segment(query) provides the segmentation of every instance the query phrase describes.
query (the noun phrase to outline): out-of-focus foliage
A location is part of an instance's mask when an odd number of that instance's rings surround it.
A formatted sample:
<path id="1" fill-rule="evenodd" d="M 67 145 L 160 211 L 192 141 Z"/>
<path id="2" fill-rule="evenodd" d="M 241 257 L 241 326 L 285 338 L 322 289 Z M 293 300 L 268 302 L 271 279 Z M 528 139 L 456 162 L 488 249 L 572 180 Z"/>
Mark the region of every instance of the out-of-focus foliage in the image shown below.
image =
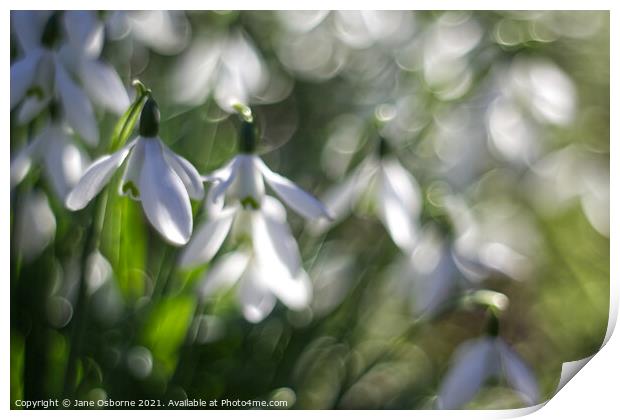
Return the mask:
<path id="1" fill-rule="evenodd" d="M 397 248 L 376 215 L 378 208 L 371 191 L 361 191 L 348 216 L 331 226 L 313 226 L 290 212 L 289 220 L 314 288 L 312 305 L 303 311 L 291 311 L 281 304 L 263 321 L 255 325 L 244 320 L 232 290 L 201 299 L 197 289 L 209 263 L 190 271 L 177 268 L 178 250 L 164 243 L 146 221 L 139 204 L 111 189 L 104 196 L 105 216 L 96 253 L 84 255 L 93 206 L 74 214 L 64 208 L 44 167 L 36 163 L 11 193 L 11 402 L 69 396 L 81 399 L 228 399 L 286 400 L 291 408 L 433 408 L 458 345 L 486 333 L 488 313 L 462 305 L 461 294 L 487 288 L 507 295 L 509 304 L 499 317 L 499 335 L 530 366 L 544 399 L 555 391 L 562 363 L 597 352 L 607 327 L 609 289 L 609 14 L 604 12 L 390 12 L 214 11 L 132 13 L 100 12 L 105 35 L 102 57 L 113 66 L 130 92 L 132 79 L 141 79 L 159 101 L 162 117 L 160 138 L 204 174 L 222 166 L 237 152 L 237 121 L 228 115 L 235 100 L 251 105 L 262 133 L 261 156 L 270 167 L 323 199 L 369 157 L 378 156 L 379 137 L 419 185 L 422 201 L 415 226 L 425 245 L 408 254 Z M 501 377 L 487 381 L 468 408 L 522 407 L 522 400 Z M 11 115 L 11 159 L 47 124 L 47 110 L 24 126 L 14 110 Z M 74 134 L 75 143 L 93 160 L 105 153 L 118 117 L 97 110 L 100 144 L 94 148 Z M 203 204 L 194 202 L 194 226 L 204 219 Z M 20 56 L 12 21 L 11 61 Z M 438 304 L 433 310 L 423 311 L 435 291 Z"/>

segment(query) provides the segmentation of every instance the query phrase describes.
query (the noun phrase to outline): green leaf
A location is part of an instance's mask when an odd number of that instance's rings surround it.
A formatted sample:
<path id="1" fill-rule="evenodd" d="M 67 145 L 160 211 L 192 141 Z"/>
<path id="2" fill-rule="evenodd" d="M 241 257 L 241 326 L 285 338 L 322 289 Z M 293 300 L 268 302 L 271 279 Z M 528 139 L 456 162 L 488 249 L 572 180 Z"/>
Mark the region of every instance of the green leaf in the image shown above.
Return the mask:
<path id="1" fill-rule="evenodd" d="M 146 289 L 145 271 L 147 251 L 147 232 L 140 204 L 127 197 L 116 194 L 109 194 L 104 227 L 102 232 L 100 249 L 103 255 L 107 258 L 114 270 L 116 281 L 122 296 L 126 302 L 131 303 L 144 296 Z"/>
<path id="2" fill-rule="evenodd" d="M 177 362 L 178 356 L 178 351 L 184 341 L 194 313 L 196 302 L 194 296 L 181 295 L 160 301 L 153 308 L 150 313 L 143 335 L 143 342 L 145 346 L 151 350 L 155 359 L 162 363 L 166 371 L 169 373 L 173 372 Z"/>

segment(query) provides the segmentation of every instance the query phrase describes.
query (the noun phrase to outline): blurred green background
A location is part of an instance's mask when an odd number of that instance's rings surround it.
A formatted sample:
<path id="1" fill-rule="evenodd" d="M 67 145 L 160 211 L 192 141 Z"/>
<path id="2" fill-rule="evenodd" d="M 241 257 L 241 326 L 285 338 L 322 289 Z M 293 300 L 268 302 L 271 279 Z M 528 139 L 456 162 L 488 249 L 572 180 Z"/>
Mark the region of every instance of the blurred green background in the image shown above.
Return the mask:
<path id="1" fill-rule="evenodd" d="M 166 55 L 132 35 L 106 39 L 103 57 L 115 67 L 127 85 L 136 77 L 151 88 L 162 109 L 161 139 L 205 174 L 221 166 L 236 153 L 237 122 L 220 108 L 213 86 L 225 84 L 214 75 L 211 89 L 189 105 L 176 97 L 184 87 L 195 94 L 205 71 L 217 75 L 218 69 L 184 66 L 191 53 L 209 54 L 196 40 L 226 39 L 241 33 L 258 61 L 263 83 L 247 95 L 263 133 L 263 159 L 274 169 L 320 197 L 377 147 L 376 118 L 384 121 L 382 134 L 421 186 L 426 204 L 420 226 L 432 225 L 445 210 L 433 197 L 438 193 L 461 197 L 491 242 L 507 243 L 522 256 L 516 280 L 494 270 L 478 286 L 505 293 L 511 304 L 500 320 L 500 334 L 532 367 L 545 398 L 554 392 L 563 362 L 583 358 L 597 351 L 606 332 L 609 299 L 609 14 L 605 12 L 232 12 L 195 11 L 180 15 L 181 48 Z M 285 400 L 299 409 L 360 408 L 414 409 L 431 408 L 454 351 L 461 342 L 484 332 L 485 311 L 454 308 L 420 320 L 415 316 L 408 284 L 417 280 L 397 270 L 402 255 L 369 209 L 357 208 L 353 215 L 323 234 L 314 236 L 301 218 L 291 214 L 289 220 L 314 286 L 314 301 L 308 310 L 296 313 L 279 304 L 265 321 L 254 325 L 243 319 L 231 291 L 199 303 L 195 286 L 208 265 L 192 271 L 177 270 L 173 261 L 177 251 L 164 243 L 145 221 L 140 203 L 109 193 L 98 256 L 81 258 L 90 212 L 68 212 L 36 167 L 11 193 L 11 400 L 71 397 L 82 399 L 184 398 Z M 32 191 L 45 193 L 55 220 L 52 239 L 24 259 L 22 225 L 41 224 L 20 206 Z M 470 408 L 516 408 L 523 404 L 504 383 L 487 383 Z M 11 118 L 12 154 L 45 122 L 45 113 L 26 128 Z M 96 151 L 83 146 L 92 159 L 103 154 L 117 117 L 99 112 L 101 144 Z M 88 271 L 82 306 L 78 305 L 80 270 Z M 202 203 L 195 203 L 195 227 L 203 218 Z M 75 381 L 67 373 L 71 360 L 76 362 Z M 241 56 L 234 45 L 224 43 L 222 49 Z M 113 12 L 102 12 L 99 19 L 108 20 Z M 19 54 L 12 42 L 12 59 Z"/>

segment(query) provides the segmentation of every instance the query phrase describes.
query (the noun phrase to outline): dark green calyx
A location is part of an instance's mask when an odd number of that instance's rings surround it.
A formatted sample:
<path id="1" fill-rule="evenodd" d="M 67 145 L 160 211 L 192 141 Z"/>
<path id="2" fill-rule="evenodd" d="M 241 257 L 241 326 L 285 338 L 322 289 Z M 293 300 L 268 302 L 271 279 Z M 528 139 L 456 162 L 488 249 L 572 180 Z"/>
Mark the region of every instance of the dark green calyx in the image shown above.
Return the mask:
<path id="1" fill-rule="evenodd" d="M 41 42 L 44 46 L 48 48 L 52 48 L 60 39 L 61 33 L 61 20 L 62 12 L 55 11 L 51 16 L 47 22 L 44 28 L 41 38 Z"/>
<path id="2" fill-rule="evenodd" d="M 240 134 L 239 141 L 239 151 L 242 153 L 254 153 L 256 149 L 256 139 L 257 137 L 256 132 L 256 128 L 252 122 L 242 121 L 241 124 Z"/>
<path id="3" fill-rule="evenodd" d="M 383 157 L 389 153 L 390 149 L 390 147 L 387 141 L 384 137 L 380 136 L 379 138 L 378 153 L 380 157 Z"/>
<path id="4" fill-rule="evenodd" d="M 149 97 L 142 109 L 140 117 L 140 123 L 139 130 L 140 136 L 145 137 L 157 137 L 159 130 L 160 118 L 160 114 L 158 106 L 156 102 L 153 98 Z"/>

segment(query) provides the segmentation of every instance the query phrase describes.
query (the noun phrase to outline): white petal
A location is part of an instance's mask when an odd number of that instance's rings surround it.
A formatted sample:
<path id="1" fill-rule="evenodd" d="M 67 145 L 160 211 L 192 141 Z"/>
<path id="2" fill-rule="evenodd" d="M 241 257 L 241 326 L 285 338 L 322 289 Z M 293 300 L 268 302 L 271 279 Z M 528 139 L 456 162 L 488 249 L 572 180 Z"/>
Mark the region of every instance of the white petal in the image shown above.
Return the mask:
<path id="1" fill-rule="evenodd" d="M 38 66 L 41 58 L 41 54 L 37 49 L 12 64 L 10 70 L 10 98 L 11 110 L 25 97 L 26 93 L 33 83 L 35 79 Z"/>
<path id="2" fill-rule="evenodd" d="M 94 196 L 98 194 L 112 177 L 115 171 L 120 167 L 136 141 L 130 143 L 123 148 L 111 155 L 105 155 L 93 162 L 86 170 L 77 184 L 69 194 L 64 204 L 72 211 L 83 209 L 91 200 Z"/>
<path id="3" fill-rule="evenodd" d="M 309 219 L 332 218 L 325 206 L 317 199 L 310 194 L 304 191 L 291 181 L 271 171 L 259 158 L 255 158 L 256 162 L 267 182 L 280 198 L 290 207 L 302 216 Z"/>
<path id="4" fill-rule="evenodd" d="M 17 120 L 20 125 L 26 125 L 36 117 L 41 111 L 47 107 L 51 100 L 51 96 L 40 97 L 32 95 L 28 95 L 23 102 L 19 108 L 17 116 Z"/>
<path id="5" fill-rule="evenodd" d="M 56 230 L 56 221 L 53 213 L 51 209 L 46 195 L 39 191 L 34 190 L 25 194 L 16 213 L 16 248 L 26 260 L 32 260 L 38 256 L 41 252 L 53 238 Z"/>
<path id="6" fill-rule="evenodd" d="M 62 64 L 57 58 L 55 61 L 55 76 L 56 84 L 67 120 L 72 128 L 91 145 L 94 146 L 98 143 L 99 133 L 92 106 L 88 98 L 84 93 L 72 80 Z"/>
<path id="7" fill-rule="evenodd" d="M 435 314 L 457 290 L 458 271 L 448 245 L 442 242 L 435 243 L 427 238 L 422 238 L 409 258 L 409 262 L 413 272 L 407 273 L 407 277 L 412 279 L 412 285 L 413 309 L 415 314 L 421 316 L 429 316 Z"/>
<path id="8" fill-rule="evenodd" d="M 297 244 L 290 231 L 285 219 L 282 219 L 283 207 L 279 209 L 275 205 L 276 213 L 274 217 L 266 213 L 264 206 L 260 212 L 254 212 L 252 219 L 252 229 L 254 253 L 257 263 L 266 274 L 263 282 L 284 304 L 293 309 L 300 309 L 305 307 L 309 304 L 312 294 L 311 285 L 307 274 L 303 269 Z"/>
<path id="9" fill-rule="evenodd" d="M 140 201 L 140 190 L 139 192 L 140 179 L 145 153 L 144 151 L 145 147 L 143 141 L 136 141 L 132 151 L 127 160 L 122 178 L 118 188 L 118 192 L 120 195 L 127 196 L 134 200 Z"/>
<path id="10" fill-rule="evenodd" d="M 210 267 L 200 284 L 199 289 L 199 293 L 202 298 L 209 296 L 221 289 L 231 287 L 234 283 L 238 281 L 243 274 L 250 260 L 250 256 L 246 253 L 242 252 L 233 252 L 220 257 L 214 265 Z"/>
<path id="11" fill-rule="evenodd" d="M 265 194 L 264 181 L 258 166 L 256 158 L 252 155 L 245 154 L 241 154 L 236 157 L 235 168 L 235 179 L 229 189 L 230 195 L 242 201 L 248 198 L 253 199 L 256 204 L 260 205 Z"/>
<path id="12" fill-rule="evenodd" d="M 228 68 L 224 67 L 219 71 L 219 77 L 215 86 L 214 94 L 214 98 L 219 107 L 225 111 L 231 113 L 235 112 L 233 106 L 238 103 L 249 103 L 249 92 L 243 81 L 240 74 L 236 72 L 230 72 Z"/>
<path id="13" fill-rule="evenodd" d="M 220 195 L 218 199 L 216 200 L 213 199 L 214 187 L 211 187 L 208 192 L 204 201 L 205 211 L 206 209 L 206 214 L 210 217 L 214 217 L 218 215 L 224 208 L 225 200 L 223 195 Z M 216 186 L 220 181 L 214 181 Z"/>
<path id="14" fill-rule="evenodd" d="M 152 11 L 136 11 L 131 13 L 130 17 L 132 28 L 132 32 L 137 39 L 161 54 L 169 55 L 179 53 L 187 45 L 190 35 L 190 25 L 183 11 L 170 11 L 154 10 Z"/>
<path id="15" fill-rule="evenodd" d="M 199 200 L 204 197 L 204 190 L 203 181 L 200 175 L 193 165 L 184 158 L 171 151 L 168 147 L 164 145 L 164 156 L 169 164 L 177 174 L 184 184 L 188 192 L 189 196 L 193 199 Z"/>
<path id="16" fill-rule="evenodd" d="M 339 185 L 331 188 L 327 191 L 322 200 L 328 210 L 329 214 L 333 217 L 332 221 L 321 219 L 311 226 L 313 233 L 319 234 L 325 231 L 334 223 L 343 219 L 348 216 L 355 206 L 363 192 L 372 181 L 372 177 L 376 172 L 376 167 L 372 168 L 367 162 L 363 162 Z"/>
<path id="17" fill-rule="evenodd" d="M 411 175 L 398 163 L 394 161 L 384 161 L 380 170 L 380 175 L 378 193 L 378 212 L 381 219 L 396 245 L 405 251 L 410 252 L 415 244 L 417 232 L 414 220 L 418 218 L 421 207 L 421 199 L 418 185 Z"/>
<path id="18" fill-rule="evenodd" d="M 63 127 L 56 125 L 52 125 L 45 140 L 45 152 L 42 157 L 45 163 L 45 173 L 60 200 L 64 201 L 69 192 L 79 181 L 81 176 L 87 165 L 87 159 L 83 152 L 75 145 Z"/>
<path id="19" fill-rule="evenodd" d="M 29 11 L 11 11 L 12 28 L 23 51 L 28 52 L 41 47 L 41 40 L 44 28 L 48 21 L 52 13 L 48 11 Z"/>
<path id="20" fill-rule="evenodd" d="M 36 71 L 35 76 L 31 84 L 31 88 L 36 88 L 36 90 L 30 94 L 27 93 L 18 110 L 17 116 L 17 120 L 20 125 L 26 125 L 45 108 L 46 108 L 52 98 L 54 86 L 54 62 L 53 55 L 46 52 L 41 52 L 40 59 Z M 39 50 L 32 53 L 37 55 Z"/>
<path id="21" fill-rule="evenodd" d="M 276 298 L 267 288 L 264 283 L 265 278 L 270 274 L 264 271 L 255 264 L 251 262 L 240 281 L 238 292 L 238 297 L 242 307 L 243 314 L 248 321 L 253 323 L 257 323 L 263 320 L 273 309 L 276 303 Z"/>
<path id="22" fill-rule="evenodd" d="M 363 182 L 359 179 L 359 175 L 356 170 L 349 178 L 345 179 L 343 183 L 329 190 L 325 195 L 324 202 L 332 215 L 336 220 L 344 218 L 349 214 L 359 197 L 359 195 L 364 186 Z"/>
<path id="23" fill-rule="evenodd" d="M 283 271 L 294 278 L 301 269 L 301 260 L 296 242 L 292 236 L 286 222 L 282 222 L 272 218 L 259 211 L 254 211 L 252 214 L 252 237 L 254 252 L 261 266 L 265 268 L 267 272 L 273 273 Z"/>
<path id="24" fill-rule="evenodd" d="M 131 29 L 130 23 L 126 11 L 122 10 L 115 11 L 111 11 L 108 18 L 105 19 L 106 33 L 107 38 L 116 41 L 120 40 L 126 37 L 130 33 Z"/>
<path id="25" fill-rule="evenodd" d="M 117 115 L 121 115 L 126 111 L 130 104 L 129 96 L 119 76 L 114 69 L 108 64 L 100 60 L 85 59 L 80 61 L 79 70 L 80 77 L 86 91 L 91 98 L 102 106 L 108 109 Z"/>
<path id="26" fill-rule="evenodd" d="M 55 57 L 59 60 L 68 72 L 73 75 L 79 76 L 79 72 L 82 61 L 90 58 L 84 56 L 82 52 L 75 49 L 72 45 L 68 43 L 63 43 L 58 49 L 55 53 Z"/>
<path id="27" fill-rule="evenodd" d="M 294 310 L 300 310 L 308 307 L 312 299 L 312 284 L 308 275 L 303 269 L 294 278 L 289 276 L 283 277 L 278 281 L 273 281 L 270 287 L 270 289 L 274 295 L 288 307 Z"/>
<path id="28" fill-rule="evenodd" d="M 420 188 L 416 180 L 396 159 L 384 159 L 381 164 L 383 172 L 392 189 L 398 193 L 398 197 L 402 201 L 404 205 L 416 218 L 421 210 L 422 204 Z"/>
<path id="29" fill-rule="evenodd" d="M 532 371 L 522 359 L 500 339 L 497 339 L 497 345 L 503 370 L 507 380 L 512 387 L 520 393 L 525 403 L 529 405 L 536 405 L 540 400 L 540 395 L 538 385 L 535 377 Z"/>
<path id="30" fill-rule="evenodd" d="M 222 47 L 221 36 L 210 34 L 210 36 L 202 36 L 197 38 L 187 50 L 178 60 L 172 73 L 171 82 L 173 95 L 176 102 L 192 105 L 198 105 L 204 102 L 211 91 L 216 75 L 217 77 Z"/>
<path id="31" fill-rule="evenodd" d="M 472 340 L 466 342 L 461 345 L 453 358 L 452 365 L 450 369 L 443 380 L 439 395 L 438 404 L 440 409 L 458 409 L 470 401 L 477 393 L 488 377 L 496 373 L 498 367 L 497 354 L 495 348 L 493 339 L 486 337 L 485 338 Z"/>
<path id="32" fill-rule="evenodd" d="M 104 37 L 104 27 L 103 23 L 99 21 L 94 11 L 77 11 L 73 10 L 64 12 L 64 23 L 68 38 L 72 46 L 87 56 L 93 58 L 98 58 L 103 47 Z"/>
<path id="33" fill-rule="evenodd" d="M 279 200 L 273 197 L 269 196 L 265 196 L 263 201 L 261 205 L 261 211 L 268 217 L 277 221 L 281 223 L 286 223 L 287 216 L 286 209 Z"/>
<path id="34" fill-rule="evenodd" d="M 30 169 L 32 164 L 31 147 L 32 143 L 27 146 L 21 149 L 15 156 L 11 161 L 10 166 L 10 184 L 12 188 L 19 184 L 25 178 L 28 173 Z"/>
<path id="35" fill-rule="evenodd" d="M 10 172 L 10 182 L 11 188 L 15 187 L 18 184 L 26 177 L 31 167 L 33 161 L 39 158 L 42 145 L 49 129 L 47 125 L 29 144 L 21 149 L 11 161 Z"/>
<path id="36" fill-rule="evenodd" d="M 220 248 L 229 232 L 237 209 L 227 209 L 216 216 L 211 218 L 201 225 L 187 246 L 184 250 L 180 260 L 180 265 L 187 267 L 198 265 L 209 261 L 213 258 Z"/>
<path id="37" fill-rule="evenodd" d="M 203 176 L 203 182 L 219 182 L 227 180 L 231 175 L 236 164 L 237 157 L 232 158 L 227 164 L 220 168 L 214 171 L 207 175 Z"/>
<path id="38" fill-rule="evenodd" d="M 212 189 L 210 193 L 211 201 L 214 203 L 220 200 L 220 199 L 226 192 L 234 181 L 237 175 L 237 166 L 238 158 L 234 157 L 227 166 L 220 171 L 216 171 L 210 178 L 219 178 L 223 180 L 215 185 Z"/>
<path id="39" fill-rule="evenodd" d="M 237 79 L 234 83 L 243 90 L 237 90 L 238 94 L 246 96 L 257 94 L 263 89 L 267 81 L 267 76 L 265 66 L 259 54 L 247 36 L 240 31 L 235 31 L 228 36 L 227 41 L 222 50 L 221 65 L 233 79 Z"/>
<path id="40" fill-rule="evenodd" d="M 192 217 L 192 211 L 189 197 L 181 180 L 168 164 L 164 158 L 161 140 L 152 138 L 148 139 L 142 138 L 138 141 L 144 142 L 145 154 L 139 186 L 143 208 L 148 219 L 155 229 L 166 239 L 173 244 L 180 245 L 187 243 L 191 235 L 193 222 Z"/>

